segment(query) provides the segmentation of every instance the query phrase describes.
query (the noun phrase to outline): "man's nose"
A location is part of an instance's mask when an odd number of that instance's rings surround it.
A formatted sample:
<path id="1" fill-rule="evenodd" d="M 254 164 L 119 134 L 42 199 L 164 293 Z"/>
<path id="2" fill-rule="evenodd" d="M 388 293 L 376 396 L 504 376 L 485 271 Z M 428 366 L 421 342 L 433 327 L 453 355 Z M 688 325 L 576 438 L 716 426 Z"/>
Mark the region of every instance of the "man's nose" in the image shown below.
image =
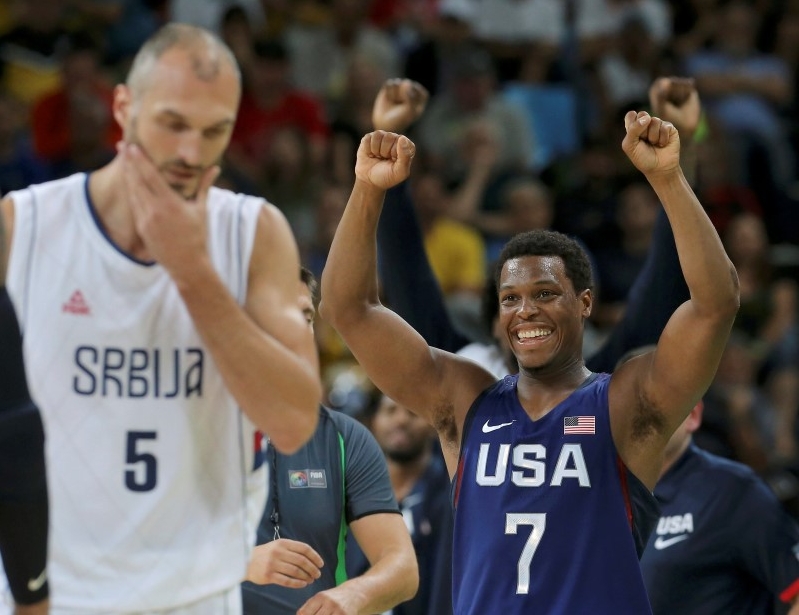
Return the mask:
<path id="1" fill-rule="evenodd" d="M 537 303 L 533 300 L 528 298 L 524 298 L 521 303 L 518 312 L 519 316 L 526 319 L 529 318 L 539 310 Z"/>
<path id="2" fill-rule="evenodd" d="M 201 165 L 201 141 L 202 137 L 198 132 L 189 130 L 182 134 L 178 144 L 178 158 L 187 165 L 196 167 Z"/>

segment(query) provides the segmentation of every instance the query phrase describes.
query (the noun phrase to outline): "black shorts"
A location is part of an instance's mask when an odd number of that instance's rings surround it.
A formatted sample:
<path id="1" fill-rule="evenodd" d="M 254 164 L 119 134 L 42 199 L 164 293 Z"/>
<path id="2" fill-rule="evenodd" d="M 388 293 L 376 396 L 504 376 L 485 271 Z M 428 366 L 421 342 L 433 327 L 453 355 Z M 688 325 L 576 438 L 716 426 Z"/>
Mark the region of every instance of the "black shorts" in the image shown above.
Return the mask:
<path id="1" fill-rule="evenodd" d="M 4 410 L 0 414 L 0 552 L 12 595 L 16 603 L 23 605 L 33 604 L 47 598 L 49 591 L 46 574 L 48 527 L 48 501 L 44 455 L 44 434 L 41 418 L 37 409 L 31 402 L 18 408 Z"/>

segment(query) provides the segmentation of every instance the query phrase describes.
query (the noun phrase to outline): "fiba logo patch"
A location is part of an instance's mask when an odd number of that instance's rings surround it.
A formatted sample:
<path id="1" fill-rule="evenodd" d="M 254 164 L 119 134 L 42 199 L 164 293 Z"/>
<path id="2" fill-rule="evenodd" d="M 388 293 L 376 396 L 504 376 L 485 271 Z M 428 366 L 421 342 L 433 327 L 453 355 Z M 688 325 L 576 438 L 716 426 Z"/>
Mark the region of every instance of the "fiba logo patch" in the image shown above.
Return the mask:
<path id="1" fill-rule="evenodd" d="M 318 488 L 327 488 L 326 471 L 323 469 L 305 469 L 301 470 L 288 470 L 289 487 L 293 489 Z"/>

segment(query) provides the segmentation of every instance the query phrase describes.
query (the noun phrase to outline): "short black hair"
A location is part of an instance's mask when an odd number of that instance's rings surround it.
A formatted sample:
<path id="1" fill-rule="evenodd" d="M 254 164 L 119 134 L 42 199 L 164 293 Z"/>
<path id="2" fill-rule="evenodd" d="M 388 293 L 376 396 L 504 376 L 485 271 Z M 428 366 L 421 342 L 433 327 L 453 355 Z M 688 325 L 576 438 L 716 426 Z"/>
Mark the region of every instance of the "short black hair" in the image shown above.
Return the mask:
<path id="1" fill-rule="evenodd" d="M 499 281 L 504 264 L 511 259 L 528 256 L 553 256 L 561 258 L 564 264 L 566 274 L 578 293 L 592 288 L 594 284 L 590 260 L 585 250 L 576 240 L 562 233 L 546 229 L 535 229 L 530 231 L 517 234 L 507 242 L 501 252 L 496 264 L 494 272 L 494 280 L 495 288 L 499 288 Z"/>
<path id="2" fill-rule="evenodd" d="M 300 271 L 300 281 L 307 286 L 310 292 L 313 300 L 315 300 L 318 287 L 318 283 L 315 276 L 311 271 L 311 270 L 304 266 L 301 266 Z"/>

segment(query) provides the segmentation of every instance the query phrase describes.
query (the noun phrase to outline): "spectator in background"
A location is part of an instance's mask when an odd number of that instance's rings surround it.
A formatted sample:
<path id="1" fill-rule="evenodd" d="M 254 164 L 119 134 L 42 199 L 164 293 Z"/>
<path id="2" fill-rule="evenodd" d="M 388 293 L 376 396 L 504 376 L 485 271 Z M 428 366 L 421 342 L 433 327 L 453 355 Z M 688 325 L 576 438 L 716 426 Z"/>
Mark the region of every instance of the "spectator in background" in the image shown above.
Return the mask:
<path id="1" fill-rule="evenodd" d="M 102 51 L 93 38 L 87 34 L 75 33 L 68 36 L 68 43 L 61 60 L 61 86 L 34 101 L 31 114 L 34 147 L 37 154 L 51 165 L 55 177 L 62 177 L 79 170 L 95 170 L 113 157 L 115 144 L 121 139 L 122 132 L 112 115 L 113 88 L 102 68 Z"/>
<path id="2" fill-rule="evenodd" d="M 67 46 L 68 31 L 65 24 L 66 10 L 65 0 L 50 0 L 46 2 L 24 2 L 19 5 L 18 19 L 13 28 L 0 37 L 0 74 L 2 78 L 2 85 L 15 97 L 26 104 L 30 104 L 37 98 L 60 84 L 60 71 L 61 53 Z"/>
<path id="3" fill-rule="evenodd" d="M 259 524 L 257 543 L 251 558 L 246 582 L 242 586 L 244 613 L 248 615 L 293 615 L 298 612 L 319 613 L 374 613 L 386 611 L 413 596 L 418 584 L 419 573 L 408 532 L 398 510 L 380 448 L 366 427 L 346 414 L 320 407 L 319 421 L 311 440 L 295 453 L 283 456 L 270 445 L 266 453 L 270 486 L 267 504 Z M 314 297 L 316 282 L 309 270 L 302 268 L 299 304 L 312 329 L 315 316 Z M 365 565 L 357 572 L 348 571 L 344 557 L 348 541 L 365 555 Z"/>
<path id="4" fill-rule="evenodd" d="M 482 233 L 486 241 L 488 263 L 493 262 L 501 250 L 502 245 L 517 232 L 539 228 L 550 228 L 554 218 L 554 203 L 552 194 L 546 185 L 531 173 L 512 174 L 503 181 L 497 191 L 497 198 L 487 203 L 484 196 L 490 185 L 498 155 L 498 142 L 486 124 L 483 129 L 475 134 L 469 150 L 463 153 L 469 165 L 465 180 L 454 190 L 448 212 L 455 219 L 472 226 Z"/>
<path id="5" fill-rule="evenodd" d="M 245 9 L 237 4 L 233 4 L 222 14 L 220 25 L 220 38 L 226 43 L 233 53 L 244 75 L 249 75 L 253 59 L 255 55 L 256 33 Z"/>
<path id="6" fill-rule="evenodd" d="M 472 227 L 452 219 L 447 213 L 451 198 L 437 173 L 423 171 L 411 180 L 412 195 L 424 239 L 425 250 L 433 271 L 446 299 L 466 303 L 472 303 L 475 311 L 479 311 L 479 299 L 486 277 L 487 268 L 485 244 L 479 233 Z"/>
<path id="7" fill-rule="evenodd" d="M 521 111 L 506 102 L 498 92 L 494 69 L 490 56 L 484 50 L 474 47 L 458 57 L 449 88 L 431 102 L 427 111 L 414 131 L 420 146 L 420 153 L 436 172 L 440 173 L 447 184 L 457 184 L 465 179 L 468 168 L 468 158 L 463 155 L 473 147 L 474 142 L 483 140 L 488 130 L 496 141 L 498 150 L 493 179 L 528 168 L 532 142 L 531 132 Z"/>
<path id="8" fill-rule="evenodd" d="M 771 453 L 774 449 L 774 432 L 776 411 L 757 383 L 758 361 L 750 338 L 738 330 L 734 330 L 725 348 L 716 374 L 705 396 L 704 419 L 695 437 L 701 447 L 717 454 L 742 462 L 762 476 L 766 475 L 771 465 Z"/>
<path id="9" fill-rule="evenodd" d="M 365 56 L 378 66 L 383 78 L 399 76 L 400 58 L 389 36 L 380 30 L 371 26 L 368 21 L 368 0 L 330 0 L 330 21 L 323 24 L 293 23 L 286 32 L 286 41 L 290 50 L 292 82 L 298 87 L 314 93 L 331 105 L 335 105 L 345 93 L 346 77 L 353 56 Z"/>
<path id="10" fill-rule="evenodd" d="M 622 318 L 629 292 L 645 263 L 649 253 L 654 229 L 660 207 L 657 197 L 648 184 L 641 182 L 634 182 L 623 189 L 619 195 L 616 209 L 615 224 L 618 233 L 616 241 L 594 251 L 598 277 L 598 308 L 591 320 L 601 329 L 608 330 Z"/>
<path id="11" fill-rule="evenodd" d="M 29 185 L 39 183 L 51 178 L 50 171 L 45 162 L 37 156 L 33 149 L 27 125 L 24 121 L 25 115 L 23 105 L 6 91 L 0 87 L 0 194 L 5 194 L 12 190 L 21 189 Z"/>
<path id="12" fill-rule="evenodd" d="M 776 613 L 775 605 L 790 605 L 788 615 L 799 615 L 799 563 L 796 552 L 799 545 L 799 527 L 782 507 L 769 488 L 749 467 L 702 450 L 695 445 L 692 437 L 702 422 L 703 405 L 699 402 L 667 443 L 660 477 L 655 487 L 654 494 L 661 508 L 661 516 L 641 559 L 641 568 L 654 615 L 727 615 L 731 613 L 764 614 Z"/>
<path id="13" fill-rule="evenodd" d="M 413 598 L 394 607 L 391 615 L 451 615 L 451 550 L 452 510 L 449 494 L 449 477 L 439 450 L 435 442 L 435 432 L 424 420 L 382 394 L 376 406 L 365 418 L 386 459 L 392 490 L 410 534 L 419 568 L 419 589 Z M 364 574 L 370 564 L 359 547 L 350 540 L 347 553 L 347 570 L 352 575 Z"/>
<path id="14" fill-rule="evenodd" d="M 781 191 L 787 190 L 795 178 L 795 156 L 790 145 L 779 114 L 794 94 L 788 67 L 783 60 L 772 54 L 761 53 L 756 46 L 761 20 L 757 10 L 749 3 L 742 0 L 732 0 L 723 7 L 717 17 L 718 25 L 710 47 L 686 57 L 687 72 L 696 79 L 697 87 L 706 102 L 707 113 L 719 124 L 731 148 L 729 153 L 733 176 L 742 178 L 747 185 L 763 190 L 773 187 Z M 769 161 L 765 171 L 758 167 L 764 176 L 755 176 L 755 157 Z"/>
<path id="15" fill-rule="evenodd" d="M 470 0 L 440 0 L 428 30 L 421 33 L 421 39 L 408 53 L 405 61 L 404 76 L 420 84 L 433 96 L 447 90 L 458 58 L 472 42 L 472 30 L 471 21 L 476 10 Z"/>
<path id="16" fill-rule="evenodd" d="M 295 89 L 289 80 L 290 60 L 287 49 L 280 41 L 259 40 L 254 43 L 252 57 L 245 75 L 245 84 L 238 117 L 227 156 L 230 162 L 253 182 L 259 183 L 274 144 L 275 134 L 284 129 L 292 129 L 297 131 L 308 149 L 309 163 L 313 169 L 319 169 L 324 158 L 329 129 L 322 103 L 314 95 Z"/>
<path id="17" fill-rule="evenodd" d="M 663 73 L 661 69 L 664 42 L 657 41 L 650 29 L 650 25 L 641 15 L 633 14 L 622 22 L 619 30 L 613 38 L 612 48 L 598 61 L 598 71 L 600 91 L 599 99 L 603 104 L 604 108 L 602 124 L 606 130 L 615 125 L 618 117 L 627 108 L 644 106 L 648 100 L 648 89 L 654 78 Z"/>
<path id="18" fill-rule="evenodd" d="M 110 65 L 124 64 L 128 62 L 147 38 L 153 34 L 163 22 L 155 8 L 165 0 L 69 0 L 69 6 L 81 30 L 90 32 L 103 41 L 103 61 Z"/>
<path id="19" fill-rule="evenodd" d="M 255 32 L 260 32 L 265 25 L 264 3 L 260 0 L 166 0 L 166 14 L 169 21 L 196 25 L 218 34 L 222 25 L 224 13 L 232 6 L 238 6 L 245 10 L 251 26 Z"/>
<path id="20" fill-rule="evenodd" d="M 332 136 L 328 156 L 328 169 L 335 181 L 345 184 L 351 183 L 353 176 L 353 163 L 358 146 L 363 135 L 371 129 L 372 121 L 372 109 L 375 98 L 387 76 L 380 65 L 367 55 L 360 53 L 354 53 L 347 68 L 345 89 L 340 99 L 334 104 L 329 105 Z"/>
<path id="21" fill-rule="evenodd" d="M 796 281 L 786 276 L 776 276 L 770 261 L 770 246 L 763 219 L 751 213 L 743 213 L 732 218 L 722 237 L 731 259 L 738 269 L 741 286 L 741 305 L 734 327 L 751 339 L 758 363 L 756 375 L 757 384 L 762 384 L 770 405 L 774 409 L 767 444 L 773 453 L 773 461 L 783 462 L 796 459 L 799 454 L 796 419 L 799 406 L 799 294 Z"/>
<path id="22" fill-rule="evenodd" d="M 734 175 L 728 153 L 728 149 L 724 135 L 714 132 L 711 138 L 704 138 L 697 146 L 698 163 L 702 170 L 697 179 L 697 191 L 709 216 L 722 236 L 730 222 L 737 214 L 750 213 L 762 218 L 763 212 L 758 193 L 743 182 L 743 178 Z"/>

